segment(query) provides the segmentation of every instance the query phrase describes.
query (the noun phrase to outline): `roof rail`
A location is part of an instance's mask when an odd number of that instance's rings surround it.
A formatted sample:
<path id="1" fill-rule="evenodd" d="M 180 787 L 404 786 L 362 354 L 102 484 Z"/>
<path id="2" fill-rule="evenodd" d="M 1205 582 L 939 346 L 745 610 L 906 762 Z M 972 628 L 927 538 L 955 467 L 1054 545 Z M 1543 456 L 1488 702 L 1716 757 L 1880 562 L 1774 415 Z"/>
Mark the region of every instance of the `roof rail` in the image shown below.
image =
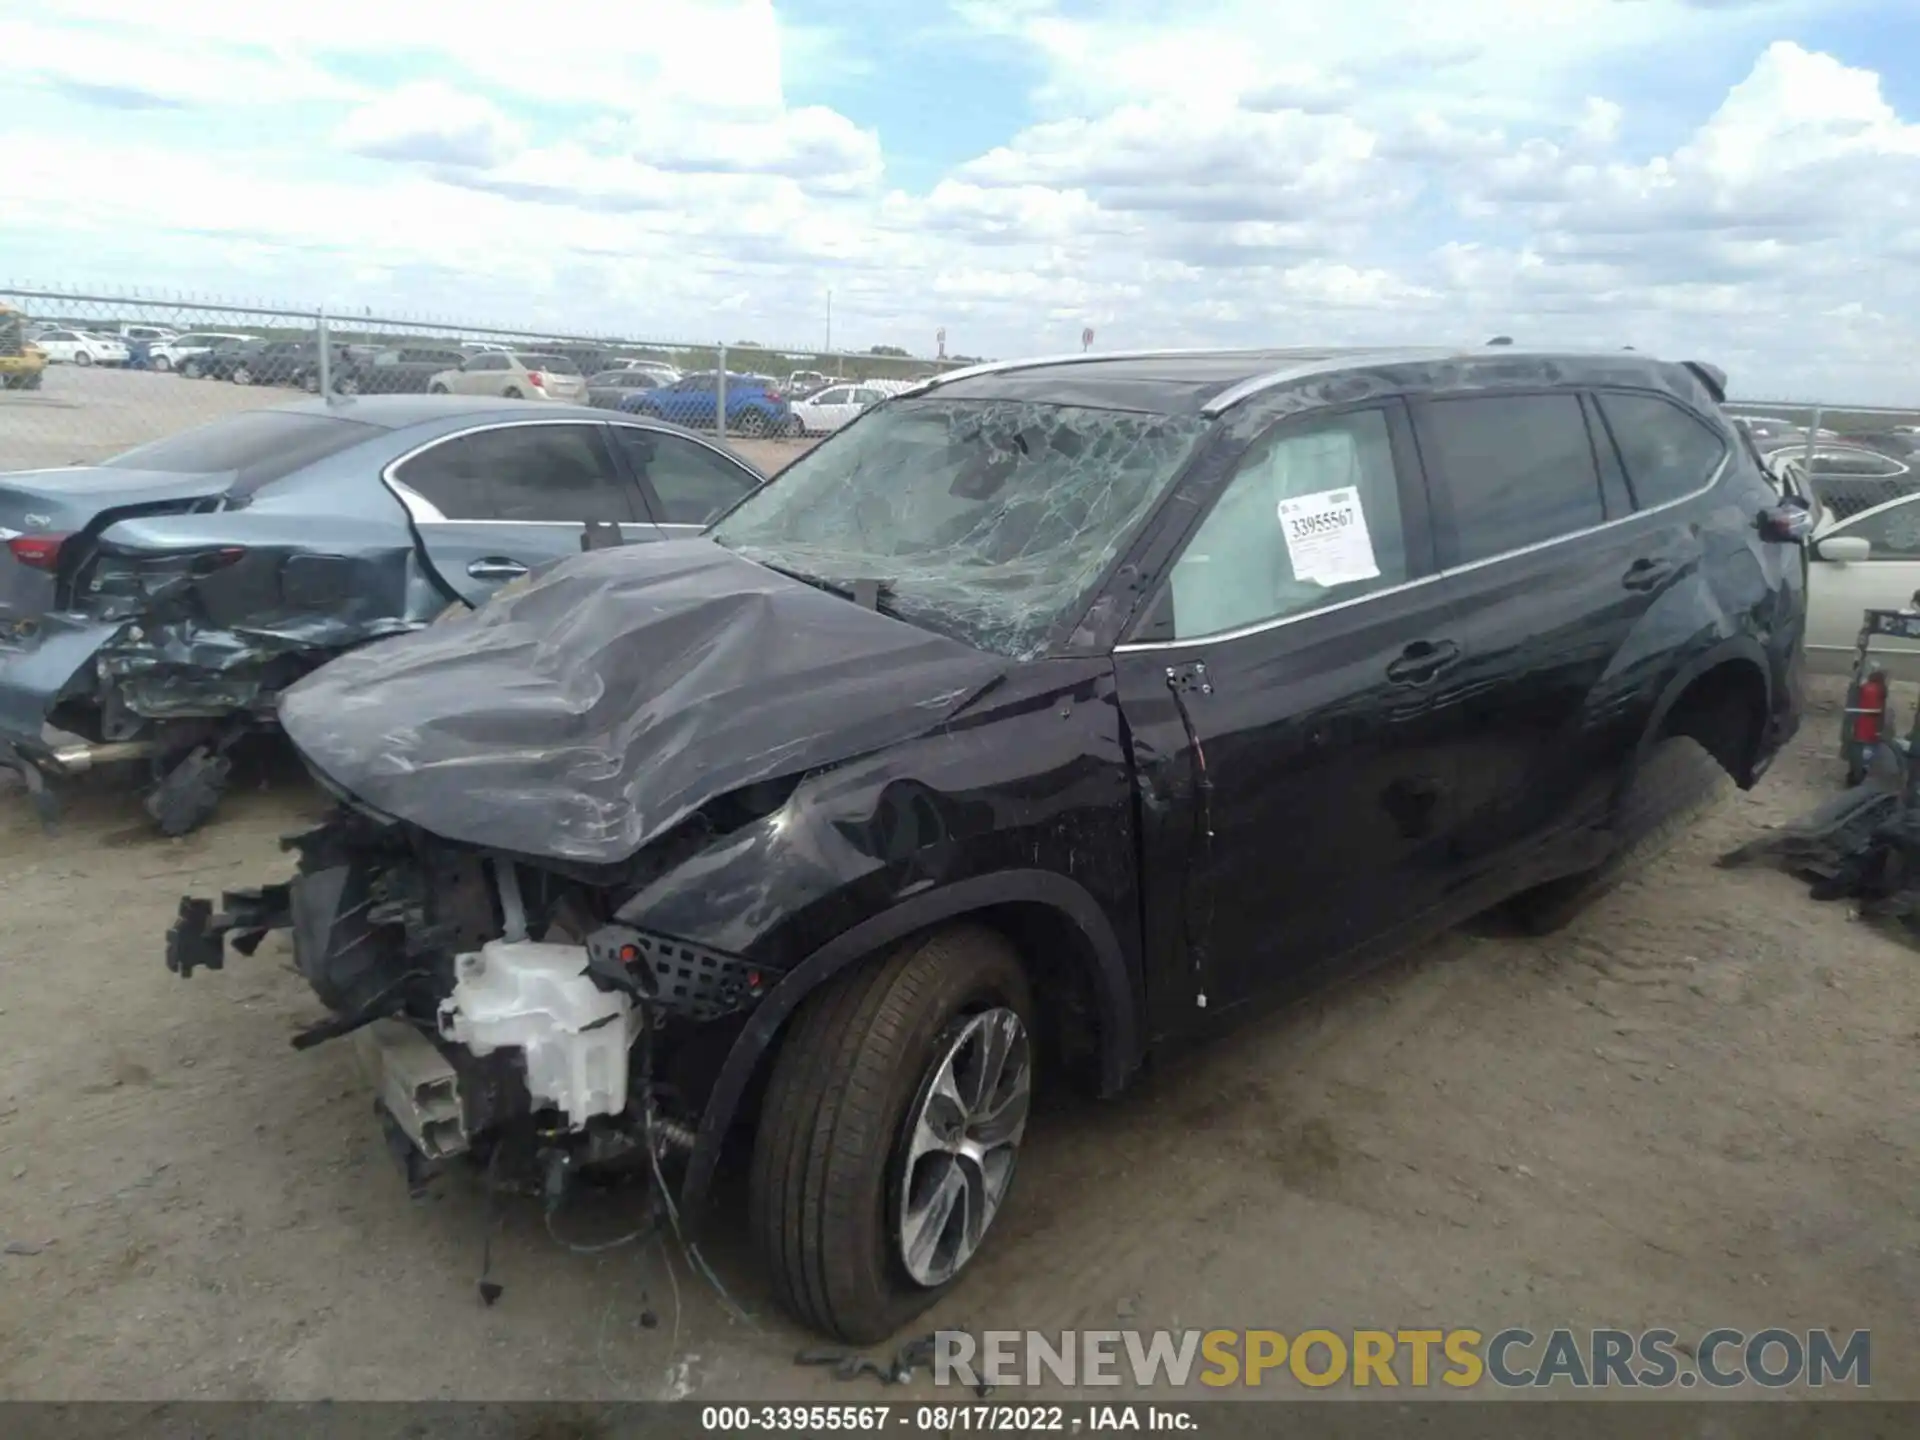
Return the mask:
<path id="1" fill-rule="evenodd" d="M 1261 352 L 1251 349 L 1237 350 L 1231 347 L 1172 347 L 1108 352 L 1080 352 L 987 362 L 924 378 L 905 394 L 917 394 L 954 381 L 986 375 L 1027 369 L 1116 360 L 1148 359 Z"/>

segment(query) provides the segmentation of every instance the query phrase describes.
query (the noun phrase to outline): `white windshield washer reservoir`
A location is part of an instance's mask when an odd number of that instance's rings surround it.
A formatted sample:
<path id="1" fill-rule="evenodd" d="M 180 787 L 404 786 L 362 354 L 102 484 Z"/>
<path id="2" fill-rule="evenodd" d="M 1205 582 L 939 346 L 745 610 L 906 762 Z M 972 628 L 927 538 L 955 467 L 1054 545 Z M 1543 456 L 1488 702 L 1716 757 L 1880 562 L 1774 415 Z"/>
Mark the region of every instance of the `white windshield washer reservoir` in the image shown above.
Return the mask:
<path id="1" fill-rule="evenodd" d="M 589 955 L 583 946 L 496 940 L 456 959 L 456 985 L 437 1013 L 441 1036 L 483 1057 L 499 1049 L 515 1048 L 522 1052 L 527 1086 L 536 1107 L 551 1106 L 566 1114 L 571 1129 L 580 1130 L 593 1116 L 618 1114 L 626 1108 L 629 1058 L 642 1018 L 628 994 L 603 991 L 585 973 Z"/>

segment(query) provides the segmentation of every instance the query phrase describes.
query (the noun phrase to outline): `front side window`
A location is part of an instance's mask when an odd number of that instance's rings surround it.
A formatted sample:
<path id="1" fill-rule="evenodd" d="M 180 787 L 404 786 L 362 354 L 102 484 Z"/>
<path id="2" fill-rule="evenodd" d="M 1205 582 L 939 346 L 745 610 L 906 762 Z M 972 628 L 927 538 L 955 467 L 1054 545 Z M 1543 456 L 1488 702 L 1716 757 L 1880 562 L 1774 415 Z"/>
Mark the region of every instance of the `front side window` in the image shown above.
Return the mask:
<path id="1" fill-rule="evenodd" d="M 637 518 L 628 500 L 628 488 L 616 472 L 596 426 L 587 424 L 501 426 L 450 439 L 405 461 L 395 473 L 395 480 L 429 500 L 448 520 L 505 520 L 536 523 L 633 522 Z"/>
<path id="2" fill-rule="evenodd" d="M 888 607 L 901 618 L 997 654 L 1024 660 L 1042 653 L 1054 628 L 1072 618 L 1193 454 L 1208 427 L 1203 419 L 1006 400 L 964 401 L 932 398 L 884 407 L 800 458 L 716 526 L 712 537 L 749 558 L 847 588 L 860 579 L 885 582 Z"/>
<path id="3" fill-rule="evenodd" d="M 1870 560 L 1920 560 L 1920 496 L 1898 504 L 1889 506 L 1844 527 L 1835 533 L 1868 540 L 1871 546 Z"/>
<path id="4" fill-rule="evenodd" d="M 673 525 L 705 525 L 759 487 L 758 479 L 730 461 L 696 442 L 630 425 L 616 425 L 613 430 L 632 468 L 651 486 L 661 508 L 660 522 Z"/>
<path id="5" fill-rule="evenodd" d="M 1380 410 L 1365 410 L 1310 423 L 1285 425 L 1253 445 L 1171 571 L 1172 638 L 1183 640 L 1215 635 L 1305 612 L 1399 584 L 1408 579 L 1408 560 L 1387 418 Z"/>
<path id="6" fill-rule="evenodd" d="M 1726 455 L 1726 444 L 1712 428 L 1676 406 L 1655 396 L 1602 392 L 1596 398 L 1622 460 L 1637 504 L 1642 509 L 1665 504 L 1699 491 L 1712 479 Z"/>
<path id="7" fill-rule="evenodd" d="M 1433 401 L 1422 407 L 1421 442 L 1430 470 L 1437 476 L 1451 511 L 1451 535 L 1442 532 L 1443 564 L 1460 565 L 1505 554 L 1597 526 L 1606 519 L 1592 448 L 1578 397 L 1571 394 L 1476 397 Z"/>

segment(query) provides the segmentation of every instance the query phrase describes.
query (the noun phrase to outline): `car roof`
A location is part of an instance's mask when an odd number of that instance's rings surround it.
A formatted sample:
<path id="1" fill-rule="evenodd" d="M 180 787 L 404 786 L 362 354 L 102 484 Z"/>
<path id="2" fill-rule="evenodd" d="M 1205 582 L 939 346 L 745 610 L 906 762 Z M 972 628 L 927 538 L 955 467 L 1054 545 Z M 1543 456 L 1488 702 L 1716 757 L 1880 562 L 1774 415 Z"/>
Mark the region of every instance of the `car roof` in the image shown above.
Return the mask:
<path id="1" fill-rule="evenodd" d="M 971 367 L 921 382 L 910 393 L 960 399 L 1016 399 L 1168 414 L 1218 414 L 1269 389 L 1364 371 L 1384 381 L 1378 392 L 1410 393 L 1455 388 L 1514 389 L 1573 383 L 1652 386 L 1712 404 L 1724 386 L 1724 377 L 1707 365 L 1668 363 L 1640 351 L 1529 350 L 1503 345 L 1475 347 L 1340 347 L 1185 350 L 1060 356 Z"/>
<path id="2" fill-rule="evenodd" d="M 286 412 L 322 414 L 388 429 L 397 429 L 421 423 L 467 416 L 483 417 L 527 415 L 531 418 L 583 418 L 605 423 L 610 412 L 589 407 L 488 396 L 416 394 L 343 397 L 332 403 L 319 399 L 294 400 L 272 407 Z"/>
<path id="3" fill-rule="evenodd" d="M 533 421 L 572 419 L 599 424 L 621 424 L 684 436 L 716 449 L 713 438 L 656 417 L 585 406 L 484 396 L 397 394 L 389 395 L 342 397 L 332 404 L 318 398 L 286 402 L 269 408 L 282 412 L 327 415 L 391 431 L 421 424 L 467 419 L 475 421 L 523 419 Z M 759 468 L 728 449 L 728 455 L 758 472 Z"/>

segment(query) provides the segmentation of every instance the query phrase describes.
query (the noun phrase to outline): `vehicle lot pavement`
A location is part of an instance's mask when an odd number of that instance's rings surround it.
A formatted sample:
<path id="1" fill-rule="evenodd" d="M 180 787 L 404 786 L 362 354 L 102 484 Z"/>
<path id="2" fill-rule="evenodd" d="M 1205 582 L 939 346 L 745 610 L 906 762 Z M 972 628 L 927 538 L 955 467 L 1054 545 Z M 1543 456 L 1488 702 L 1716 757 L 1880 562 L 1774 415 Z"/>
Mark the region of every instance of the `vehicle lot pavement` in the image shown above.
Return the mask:
<path id="1" fill-rule="evenodd" d="M 217 380 L 187 380 L 175 374 L 64 365 L 48 367 L 40 391 L 0 391 L 0 471 L 96 462 L 147 441 L 242 410 L 300 399 L 301 392 L 284 387 L 244 386 Z M 730 441 L 730 446 L 768 474 L 779 469 L 815 442 L 783 440 Z"/>
<path id="2" fill-rule="evenodd" d="M 1614 1326 L 1872 1328 L 1875 1398 L 1920 1398 L 1920 985 L 1920 956 L 1770 870 L 1716 870 L 1714 856 L 1837 789 L 1835 692 L 1824 691 L 1806 729 L 1757 794 L 1730 799 L 1653 869 L 1549 941 L 1455 934 L 1315 1003 L 1256 1023 L 1107 1105 L 1060 1099 L 1043 1108 L 1003 1227 L 961 1290 L 928 1317 L 928 1327 L 1207 1327 Z M 343 1044 L 296 1054 L 287 1036 L 320 1012 L 280 944 L 183 983 L 163 970 L 160 939 L 178 894 L 279 878 L 274 839 L 319 802 L 289 778 L 236 796 L 210 829 L 176 842 L 153 839 L 133 798 L 90 793 L 55 839 L 43 837 L 19 793 L 0 795 L 0 1037 L 0 1238 L 44 1249 L 0 1256 L 0 1393 L 13 1397 L 431 1398 L 802 1397 L 845 1402 L 928 1398 L 932 1387 L 841 1383 L 790 1362 L 808 1338 L 774 1314 L 751 1260 L 721 1235 L 709 1255 L 759 1327 L 732 1322 L 676 1252 L 670 1281 L 661 1243 L 573 1255 L 549 1238 L 534 1201 L 504 1201 L 492 1271 L 506 1293 L 489 1309 L 475 1295 L 485 1211 L 470 1182 L 409 1203 Z M 632 1221 L 632 1200 L 615 1195 L 556 1222 L 575 1243 L 614 1237 Z"/>

